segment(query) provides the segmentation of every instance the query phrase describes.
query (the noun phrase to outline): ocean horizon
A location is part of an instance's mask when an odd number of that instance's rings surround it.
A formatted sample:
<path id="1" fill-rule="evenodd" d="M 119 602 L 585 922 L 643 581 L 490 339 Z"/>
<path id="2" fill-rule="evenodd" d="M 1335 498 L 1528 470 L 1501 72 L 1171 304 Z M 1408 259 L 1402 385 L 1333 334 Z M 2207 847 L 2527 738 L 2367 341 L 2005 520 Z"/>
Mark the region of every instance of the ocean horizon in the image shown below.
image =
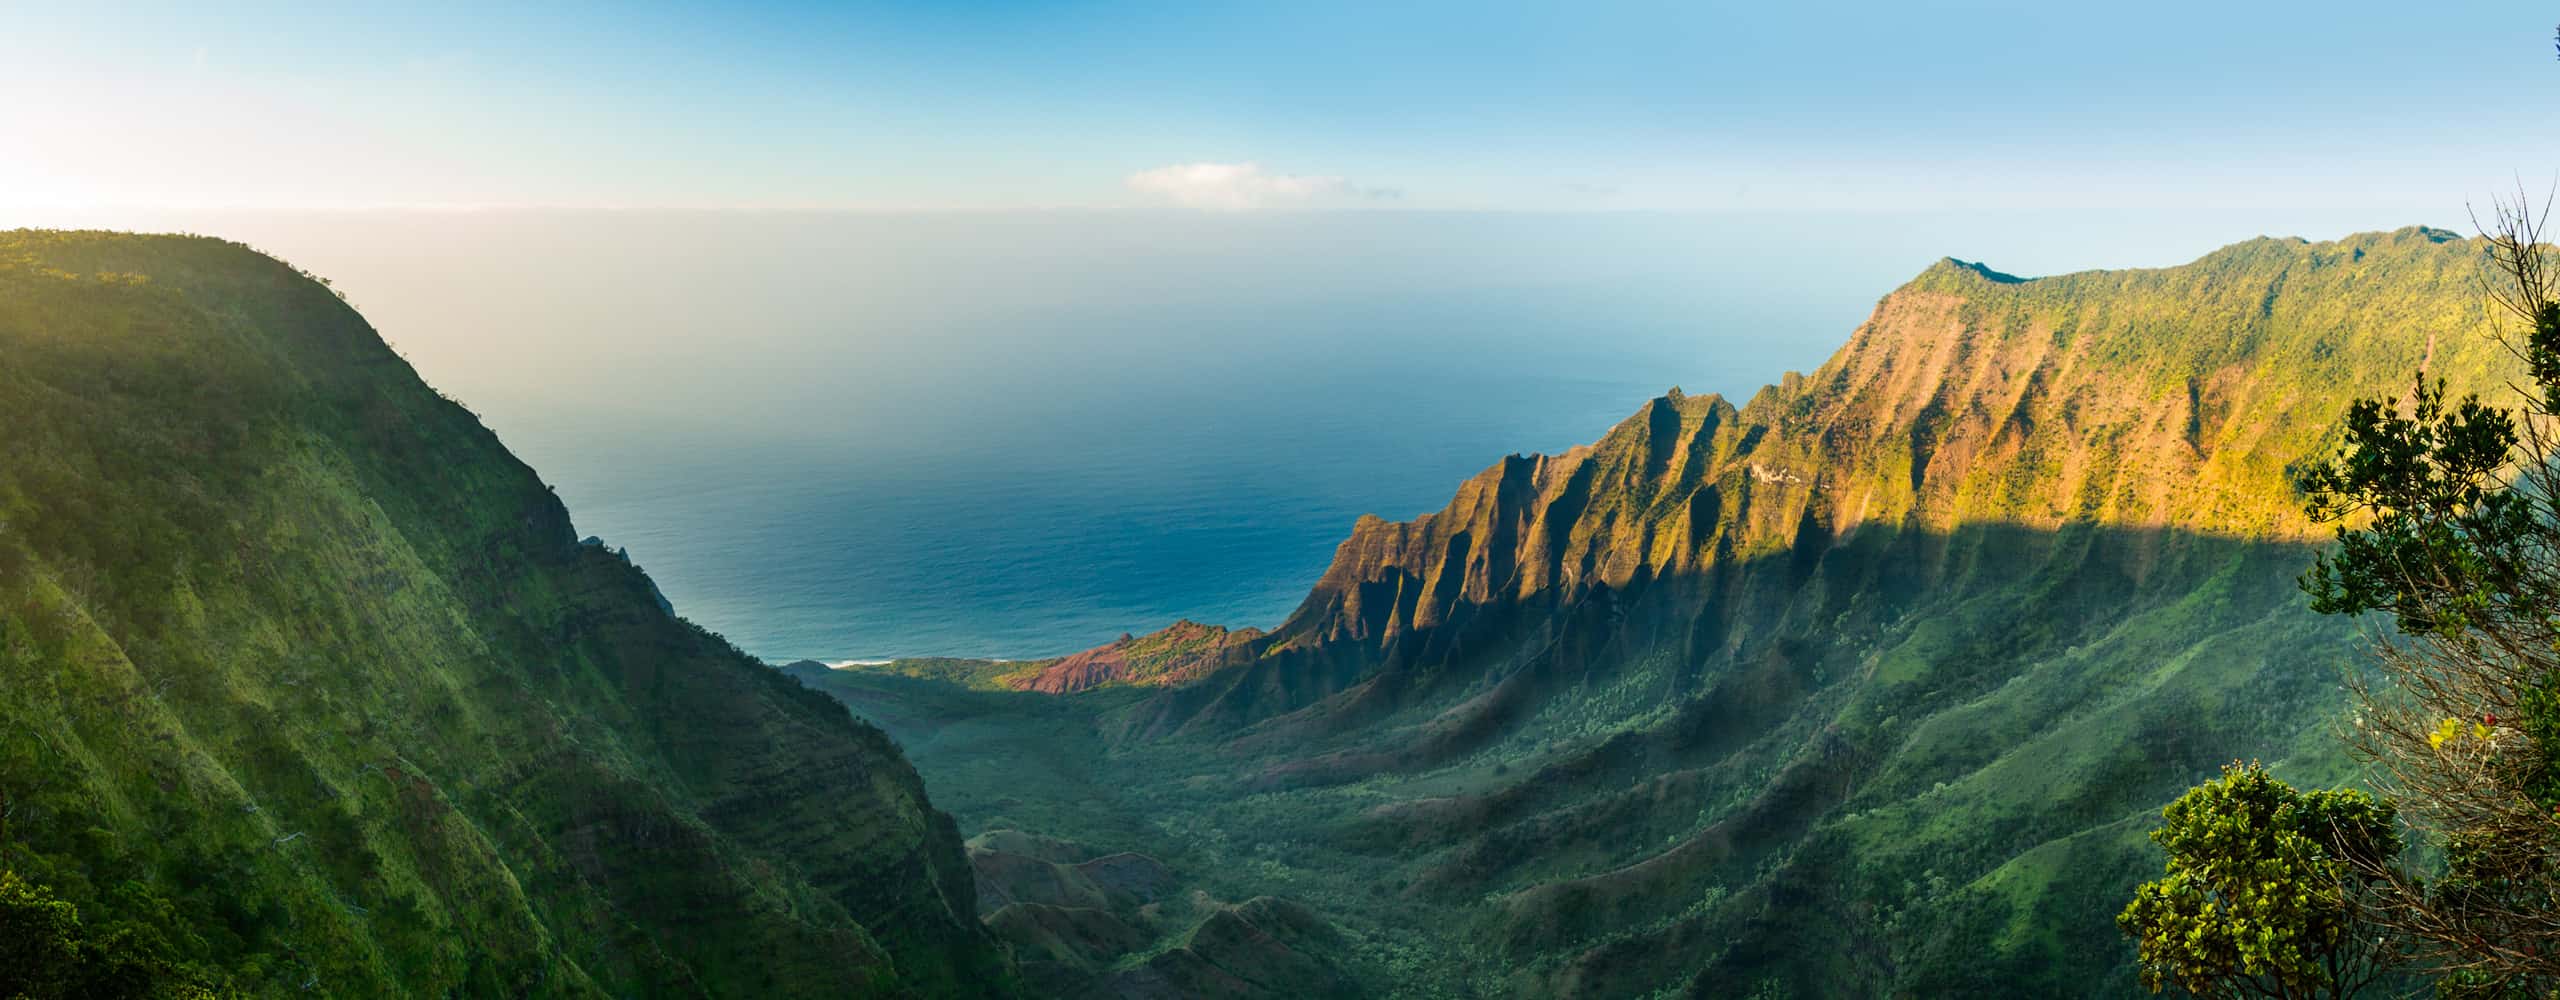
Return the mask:
<path id="1" fill-rule="evenodd" d="M 564 497 L 579 532 L 628 551 L 683 614 L 765 660 L 837 662 L 927 656 L 1028 660 L 1062 655 L 1184 620 L 1267 629 L 1288 617 L 1361 514 L 1404 520 L 1442 507 L 1464 480 L 1512 453 L 1556 452 L 1591 441 L 1670 387 L 1744 400 L 1789 370 L 1813 370 L 1866 316 L 1877 296 L 1949 253 L 2026 275 L 2132 260 L 2173 263 L 2213 240 L 2165 219 L 2085 220 L 2158 237 L 2116 239 L 2106 260 L 2041 217 L 1864 217 L 1454 213 L 1287 213 L 1261 216 L 482 212 L 207 218 L 201 229 L 245 241 L 330 279 L 435 387 L 470 407 Z"/>
<path id="2" fill-rule="evenodd" d="M 1289 615 L 1361 514 L 1405 519 L 1442 506 L 1465 478 L 1514 451 L 1557 451 L 1594 438 L 1666 387 L 1515 376 L 1479 380 L 1460 390 L 1387 398 L 1321 379 L 1290 388 L 1292 398 L 1326 397 L 1328 417 L 1297 421 L 1250 410 L 1211 415 L 1204 404 L 1171 402 L 1043 415 L 1055 436 L 1010 448 L 989 444 L 964 461 L 884 456 L 856 441 L 820 438 L 776 442 L 658 437 L 645 467 L 623 460 L 628 441 L 520 446 L 551 479 L 567 501 L 578 530 L 624 550 L 661 585 L 678 611 L 767 660 L 872 661 L 925 656 L 1040 660 L 1184 620 L 1269 628 Z M 1002 440 L 1002 428 L 982 428 L 972 435 Z"/>

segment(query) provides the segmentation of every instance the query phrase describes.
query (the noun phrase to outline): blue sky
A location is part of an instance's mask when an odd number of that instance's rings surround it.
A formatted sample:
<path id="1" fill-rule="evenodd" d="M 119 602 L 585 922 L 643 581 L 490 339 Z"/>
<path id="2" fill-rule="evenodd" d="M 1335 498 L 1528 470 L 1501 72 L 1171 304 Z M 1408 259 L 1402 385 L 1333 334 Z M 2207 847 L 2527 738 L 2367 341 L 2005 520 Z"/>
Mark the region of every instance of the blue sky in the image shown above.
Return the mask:
<path id="1" fill-rule="evenodd" d="M 330 278 L 433 384 L 467 402 L 561 488 L 584 529 L 632 546 L 691 614 L 770 653 L 1053 652 L 1092 640 L 993 642 L 983 608 L 1017 626 L 1105 636 L 1190 613 L 1245 624 L 1286 609 L 1358 509 L 1410 517 L 1499 453 L 1586 441 L 1665 386 L 1735 394 L 1821 363 L 1888 291 L 1946 254 L 2022 274 L 2177 263 L 2256 234 L 2324 238 L 2420 223 L 2464 227 L 2464 204 L 2560 176 L 2552 6 L 2515 3 L 1440 3 L 1015 2 L 894 5 L 172 4 L 0 0 L 0 224 L 194 231 L 240 240 Z M 993 523 L 1021 542 L 1101 542 L 1135 572 L 1096 572 L 1090 551 L 1043 571 L 950 572 Z M 943 513 L 813 545 L 803 525 L 817 511 Z M 954 614 L 964 641 L 841 626 Z M 1194 461 L 1187 447 L 1247 457 L 1241 466 Z M 1018 591 L 936 591 L 995 580 Z"/>
<path id="2" fill-rule="evenodd" d="M 2427 217 L 2523 177 L 2538 189 L 2560 165 L 2560 134 L 2545 124 L 2560 77 L 2547 4 L 2257 4 L 2145 4 L 1128 4 L 1108 2 L 590 7 L 510 5 L 358 13 L 348 5 L 33 6 L 1 13 L 0 142 L 0 209 L 56 215 L 98 208 L 586 207 L 984 209 L 1406 209 L 1943 212 L 2072 209 L 2338 213 L 2343 229 Z"/>

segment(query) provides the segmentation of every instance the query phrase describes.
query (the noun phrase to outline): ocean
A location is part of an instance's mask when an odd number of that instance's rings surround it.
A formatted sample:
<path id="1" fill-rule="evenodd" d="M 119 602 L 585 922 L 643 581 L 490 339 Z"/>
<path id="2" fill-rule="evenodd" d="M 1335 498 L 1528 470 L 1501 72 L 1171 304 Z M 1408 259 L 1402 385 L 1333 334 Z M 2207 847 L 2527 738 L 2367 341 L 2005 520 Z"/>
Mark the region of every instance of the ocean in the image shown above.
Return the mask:
<path id="1" fill-rule="evenodd" d="M 1063 654 L 1185 619 L 1268 628 L 1288 616 L 1360 514 L 1406 519 L 1444 505 L 1462 480 L 1514 452 L 1555 451 L 1591 440 L 1671 386 L 1744 398 L 1788 369 L 1811 370 L 1846 338 L 1879 297 L 1949 248 L 1925 221 L 1848 244 L 1823 227 L 1689 216 L 1373 213 L 1241 216 L 1058 212 L 1002 214 L 467 212 L 212 219 L 195 228 L 244 240 L 331 279 L 433 385 L 472 408 L 565 498 L 579 531 L 628 550 L 684 615 L 770 661 L 946 656 L 1025 658 Z"/>
<path id="2" fill-rule="evenodd" d="M 954 414 L 929 452 L 868 440 L 857 425 L 829 434 L 765 437 L 659 432 L 642 445 L 610 431 L 589 440 L 547 436 L 520 447 L 561 490 L 580 529 L 629 550 L 684 614 L 767 658 L 870 659 L 925 655 L 1025 658 L 1070 652 L 1182 619 L 1271 627 L 1296 606 L 1359 514 L 1409 517 L 1444 504 L 1461 480 L 1511 450 L 1559 449 L 1596 436 L 1660 388 L 1649 383 L 1519 375 L 1410 382 L 1295 375 L 1257 380 L 1247 396 L 1224 384 L 1149 389 L 1106 400 L 1032 401 L 1007 414 Z"/>

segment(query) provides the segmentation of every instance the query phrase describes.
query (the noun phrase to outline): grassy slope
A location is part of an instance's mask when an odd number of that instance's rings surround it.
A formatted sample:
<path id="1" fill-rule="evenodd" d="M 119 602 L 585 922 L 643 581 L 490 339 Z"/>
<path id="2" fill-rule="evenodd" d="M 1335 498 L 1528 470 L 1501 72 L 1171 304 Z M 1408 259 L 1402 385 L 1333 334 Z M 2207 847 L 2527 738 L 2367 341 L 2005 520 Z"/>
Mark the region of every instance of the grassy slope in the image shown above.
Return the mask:
<path id="1" fill-rule="evenodd" d="M 2473 246 L 2406 229 L 2326 244 L 2253 240 L 2179 268 L 2021 280 L 1947 261 L 1891 296 L 1832 362 L 1736 408 L 1714 398 L 1665 397 L 1588 449 L 1504 461 L 1464 487 L 1448 509 L 1407 525 L 1364 519 L 1299 613 L 1227 670 L 1161 694 L 1037 700 L 852 673 L 820 681 L 861 709 L 894 697 L 906 710 L 887 719 L 966 828 L 997 821 L 1152 854 L 1224 897 L 1272 893 L 1309 902 L 1349 932 L 1373 988 L 1394 995 L 2131 994 L 2137 990 L 2111 915 L 2158 859 L 2143 837 L 2163 801 L 2232 757 L 2264 757 L 2304 780 L 2338 780 L 2336 669 L 2357 656 L 2352 628 L 2307 614 L 2292 584 L 2316 541 L 2285 481 L 2287 465 L 2321 448 L 2349 397 L 2396 390 L 2422 361 L 2463 385 L 2490 386 L 2501 362 L 2471 284 Z M 1030 781 L 983 762 L 1016 739 L 1051 748 Z"/>
<path id="2" fill-rule="evenodd" d="M 55 888 L 95 923 L 121 923 L 166 940 L 172 963 L 233 989 L 272 994 L 797 995 L 985 991 L 1006 976 L 999 954 L 977 925 L 959 838 L 890 741 L 843 710 L 660 609 L 644 576 L 612 553 L 577 544 L 560 503 L 465 410 L 433 393 L 322 285 L 241 247 L 203 238 L 0 233 L 0 723 L 0 863 Z"/>

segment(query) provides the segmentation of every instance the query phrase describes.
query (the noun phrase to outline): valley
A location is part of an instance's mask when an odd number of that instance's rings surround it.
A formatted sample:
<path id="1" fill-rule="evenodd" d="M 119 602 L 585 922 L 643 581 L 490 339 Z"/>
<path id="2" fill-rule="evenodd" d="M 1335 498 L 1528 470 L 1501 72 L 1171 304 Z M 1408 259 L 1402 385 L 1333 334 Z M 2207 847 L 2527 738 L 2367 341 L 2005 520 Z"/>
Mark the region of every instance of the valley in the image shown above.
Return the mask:
<path id="1" fill-rule="evenodd" d="M 1178 882 L 1222 904 L 1268 897 L 1302 902 L 1342 933 L 1338 965 L 1369 993 L 1402 996 L 2137 993 L 2115 910 L 2159 861 L 2146 836 L 2162 803 L 2231 759 L 2264 759 L 2297 782 L 2354 780 L 2337 738 L 2344 674 L 2363 649 L 2354 625 L 2310 614 L 2294 582 L 2319 544 L 2290 481 L 2353 396 L 2388 392 L 2419 369 L 2477 390 L 2506 370 L 2470 284 L 2474 248 L 2441 231 L 2410 229 L 2329 243 L 2253 240 L 2177 268 L 2026 279 L 1947 261 L 1895 292 L 1822 370 L 1785 379 L 1743 405 L 1672 392 L 1591 445 L 1554 456 L 1511 456 L 1462 486 L 1448 508 L 1413 522 L 1360 521 L 1300 610 L 1268 633 L 1210 633 L 1192 623 L 1050 663 L 911 661 L 847 670 L 789 668 L 895 735 L 967 832 L 1015 831 L 1149 855 Z M 1150 941 L 1059 958 L 1102 993 L 1188 928 L 1168 919 Z M 1134 660 L 1146 667 L 1060 697 L 1038 689 L 1057 667 Z"/>
<path id="2" fill-rule="evenodd" d="M 23 4 L 1 15 L 0 438 L 0 1000 L 1755 1000 L 2216 997 L 2560 1000 L 2560 186 L 2541 186 L 2560 140 L 2532 123 L 2560 47 L 2547 4 L 2228 4 L 2135 12 L 2073 4 L 1287 3 L 182 4 Z"/>
<path id="3" fill-rule="evenodd" d="M 2471 241 L 2420 228 L 2323 243 L 2257 239 L 2178 267 L 2025 279 L 1946 260 L 1887 296 L 1829 363 L 1735 403 L 1670 390 L 1586 447 L 1500 459 L 1421 519 L 1358 521 L 1294 615 L 1266 630 L 1184 622 L 1056 660 L 762 665 L 679 617 L 623 552 L 577 537 L 560 502 L 464 408 L 433 393 L 322 283 L 240 246 L 201 238 L 22 232 L 0 245 L 0 412 L 12 429 L 0 478 L 0 866 L 125 948 L 145 981 L 256 994 L 438 990 L 556 995 L 1533 996 L 2130 995 L 2140 987 L 2113 914 L 2160 857 L 2146 837 L 2163 803 L 2228 761 L 2253 758 L 2304 784 L 2359 781 L 2337 738 L 2343 685 L 2365 642 L 2351 622 L 2311 615 L 2295 581 L 2322 543 L 2291 483 L 2348 402 L 2426 372 L 2464 390 L 2493 386 L 2511 361 L 2485 333 Z"/>

